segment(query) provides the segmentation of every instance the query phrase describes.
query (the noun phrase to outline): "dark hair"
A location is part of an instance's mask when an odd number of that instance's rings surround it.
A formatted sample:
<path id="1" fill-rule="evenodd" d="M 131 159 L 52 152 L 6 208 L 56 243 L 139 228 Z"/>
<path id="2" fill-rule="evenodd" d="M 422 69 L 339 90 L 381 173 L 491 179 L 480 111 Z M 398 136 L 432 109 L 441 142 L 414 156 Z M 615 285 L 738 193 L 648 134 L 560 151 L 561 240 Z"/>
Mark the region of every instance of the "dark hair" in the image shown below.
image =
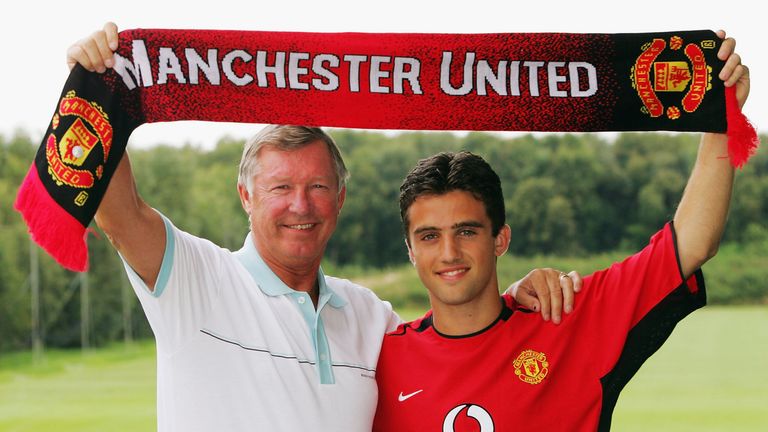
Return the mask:
<path id="1" fill-rule="evenodd" d="M 456 190 L 469 192 L 477 199 L 483 203 L 491 224 L 493 237 L 498 234 L 505 222 L 505 208 L 500 179 L 487 162 L 479 156 L 466 151 L 456 153 L 450 152 L 442 152 L 425 159 L 420 160 L 405 178 L 400 188 L 400 212 L 406 239 L 408 240 L 409 221 L 407 213 L 409 208 L 418 197 L 424 195 L 441 195 Z"/>

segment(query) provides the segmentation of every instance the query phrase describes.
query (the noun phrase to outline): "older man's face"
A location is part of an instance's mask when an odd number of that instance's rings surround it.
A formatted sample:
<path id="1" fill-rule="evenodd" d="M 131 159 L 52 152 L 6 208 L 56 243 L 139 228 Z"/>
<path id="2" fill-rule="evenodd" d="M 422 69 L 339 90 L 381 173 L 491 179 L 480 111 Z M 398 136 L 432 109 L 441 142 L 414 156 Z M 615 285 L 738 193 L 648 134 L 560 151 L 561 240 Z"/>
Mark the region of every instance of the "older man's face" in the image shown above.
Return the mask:
<path id="1" fill-rule="evenodd" d="M 345 190 L 339 191 L 333 162 L 326 145 L 320 140 L 298 150 L 284 151 L 268 146 L 261 149 L 259 155 L 259 172 L 252 179 L 251 193 L 244 197 L 241 192 L 246 209 L 251 211 L 251 228 L 258 251 L 267 264 L 274 268 L 295 271 L 319 266 L 326 245 L 336 226 L 338 216 L 344 202 Z"/>

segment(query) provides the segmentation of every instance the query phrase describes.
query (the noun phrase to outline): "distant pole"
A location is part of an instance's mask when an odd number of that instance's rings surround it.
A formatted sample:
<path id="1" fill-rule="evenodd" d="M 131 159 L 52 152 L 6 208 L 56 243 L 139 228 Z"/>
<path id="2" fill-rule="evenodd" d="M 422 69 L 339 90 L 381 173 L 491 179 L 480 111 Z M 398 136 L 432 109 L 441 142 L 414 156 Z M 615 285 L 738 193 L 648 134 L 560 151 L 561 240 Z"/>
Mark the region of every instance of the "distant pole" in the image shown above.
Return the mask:
<path id="1" fill-rule="evenodd" d="M 39 277 L 39 264 L 38 249 L 35 243 L 30 238 L 30 274 L 31 296 L 31 322 L 33 358 L 35 362 L 39 361 L 42 355 L 43 346 L 41 337 L 40 314 L 40 300 Z"/>
<path id="2" fill-rule="evenodd" d="M 88 272 L 87 271 L 80 273 L 81 297 L 81 349 L 84 351 L 89 349 L 90 329 L 90 312 L 89 289 L 89 281 Z"/>
<path id="3" fill-rule="evenodd" d="M 121 279 L 122 303 L 122 310 L 124 334 L 124 341 L 126 346 L 130 345 L 133 341 L 131 319 L 132 294 L 130 291 L 129 283 L 127 277 L 123 276 Z"/>

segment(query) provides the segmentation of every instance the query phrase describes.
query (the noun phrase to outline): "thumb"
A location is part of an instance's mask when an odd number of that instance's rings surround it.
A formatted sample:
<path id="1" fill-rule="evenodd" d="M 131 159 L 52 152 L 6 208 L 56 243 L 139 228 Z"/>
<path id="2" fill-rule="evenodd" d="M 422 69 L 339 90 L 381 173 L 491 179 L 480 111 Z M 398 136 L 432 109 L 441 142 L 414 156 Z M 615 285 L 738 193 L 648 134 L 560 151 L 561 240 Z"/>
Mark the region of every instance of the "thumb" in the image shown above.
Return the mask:
<path id="1" fill-rule="evenodd" d="M 515 298 L 515 301 L 523 308 L 537 312 L 541 310 L 540 304 L 537 298 L 533 295 L 528 290 L 524 289 L 519 289 Z"/>

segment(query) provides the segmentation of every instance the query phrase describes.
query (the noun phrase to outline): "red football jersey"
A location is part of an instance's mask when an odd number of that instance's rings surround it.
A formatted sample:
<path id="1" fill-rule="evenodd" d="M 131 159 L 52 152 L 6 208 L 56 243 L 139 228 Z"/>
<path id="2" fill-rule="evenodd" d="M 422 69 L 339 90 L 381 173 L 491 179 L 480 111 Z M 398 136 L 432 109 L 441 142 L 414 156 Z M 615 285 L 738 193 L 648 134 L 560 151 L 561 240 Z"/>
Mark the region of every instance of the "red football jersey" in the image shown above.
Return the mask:
<path id="1" fill-rule="evenodd" d="M 432 325 L 431 312 L 420 319 L 400 326 L 397 330 L 385 336 L 376 374 L 379 390 L 378 408 L 374 424 L 374 431 L 508 431 L 520 429 L 542 431 L 592 431 L 609 429 L 612 412 L 619 393 L 643 362 L 661 346 L 679 320 L 705 303 L 704 280 L 700 271 L 684 282 L 677 256 L 673 226 L 669 224 L 652 237 L 650 244 L 638 253 L 606 269 L 585 277 L 582 292 L 577 295 L 574 310 L 558 325 L 543 321 L 539 314 L 517 309 L 511 297 L 503 297 L 504 306 L 498 319 L 483 331 L 457 338 L 440 334 Z"/>

